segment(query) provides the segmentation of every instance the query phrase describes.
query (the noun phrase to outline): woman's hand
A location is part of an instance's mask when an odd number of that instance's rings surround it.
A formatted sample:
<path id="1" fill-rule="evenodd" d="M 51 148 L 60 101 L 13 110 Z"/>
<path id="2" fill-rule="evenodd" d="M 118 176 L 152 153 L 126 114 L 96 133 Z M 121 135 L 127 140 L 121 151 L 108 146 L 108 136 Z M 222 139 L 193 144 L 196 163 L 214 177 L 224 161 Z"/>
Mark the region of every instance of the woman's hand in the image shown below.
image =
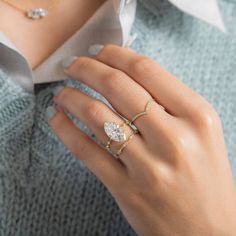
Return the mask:
<path id="1" fill-rule="evenodd" d="M 175 235 L 186 236 L 236 235 L 236 210 L 235 187 L 226 152 L 220 119 L 211 105 L 198 94 L 194 92 L 149 58 L 137 54 L 130 49 L 109 45 L 104 48 L 94 59 L 85 57 L 78 58 L 65 72 L 73 78 L 84 83 L 103 95 L 112 105 L 119 114 L 130 120 L 137 114 L 143 111 L 150 98 L 154 99 L 147 114 L 138 118 L 134 123 L 139 131 L 128 144 L 121 153 L 119 159 L 114 158 L 106 149 L 96 143 L 88 136 L 76 127 L 66 114 L 65 110 L 71 113 L 88 126 L 102 143 L 106 144 L 108 138 L 103 128 L 105 121 L 113 121 L 121 125 L 123 120 L 120 116 L 103 103 L 73 88 L 58 89 L 54 101 L 64 109 L 59 109 L 56 114 L 50 114 L 49 123 L 57 135 L 64 143 L 104 184 L 114 197 L 130 224 L 139 235 L 148 236 L 171 236 Z M 110 143 L 112 150 L 118 150 L 122 144 L 114 141 Z M 125 132 L 128 137 L 133 131 L 130 126 L 125 126 Z"/>

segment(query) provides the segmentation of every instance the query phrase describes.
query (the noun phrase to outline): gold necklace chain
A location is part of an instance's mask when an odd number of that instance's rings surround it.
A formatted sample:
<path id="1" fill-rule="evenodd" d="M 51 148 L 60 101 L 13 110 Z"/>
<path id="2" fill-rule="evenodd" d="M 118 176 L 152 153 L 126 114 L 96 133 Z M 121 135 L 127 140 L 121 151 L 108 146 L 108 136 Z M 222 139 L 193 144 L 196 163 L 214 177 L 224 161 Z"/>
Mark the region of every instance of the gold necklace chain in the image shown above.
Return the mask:
<path id="1" fill-rule="evenodd" d="M 48 15 L 50 10 L 52 9 L 59 4 L 62 0 L 52 0 L 52 5 L 51 3 L 48 7 L 44 8 L 38 7 L 40 8 L 32 8 L 30 9 L 23 6 L 19 4 L 15 3 L 10 0 L 1 0 L 4 2 L 14 8 L 24 13 L 28 18 L 33 19 L 40 19 Z"/>

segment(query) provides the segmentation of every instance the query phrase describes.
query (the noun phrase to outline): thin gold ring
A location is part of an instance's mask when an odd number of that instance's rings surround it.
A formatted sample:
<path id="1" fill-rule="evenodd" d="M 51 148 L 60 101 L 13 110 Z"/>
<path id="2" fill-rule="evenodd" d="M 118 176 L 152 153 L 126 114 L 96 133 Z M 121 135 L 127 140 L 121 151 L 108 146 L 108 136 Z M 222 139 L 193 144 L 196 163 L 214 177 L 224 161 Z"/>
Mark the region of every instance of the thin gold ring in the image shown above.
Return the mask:
<path id="1" fill-rule="evenodd" d="M 111 137 L 108 136 L 109 138 L 105 146 L 105 148 L 109 151 L 118 159 L 124 149 L 130 142 L 133 138 L 135 134 L 139 133 L 138 129 L 133 127 L 132 126 L 135 120 L 136 120 L 142 116 L 145 115 L 147 115 L 149 110 L 150 110 L 152 100 L 153 101 L 155 101 L 152 97 L 147 103 L 144 111 L 139 113 L 133 117 L 130 121 L 128 120 L 124 120 L 124 121 L 121 125 L 117 125 L 121 128 L 122 128 L 126 125 L 128 125 L 133 131 L 131 135 L 123 140 L 121 141 L 124 141 L 122 145 L 116 153 L 114 153 L 111 149 L 111 142 L 113 141 Z M 106 122 L 109 123 L 115 123 L 113 122 Z"/>
<path id="2" fill-rule="evenodd" d="M 122 152 L 125 148 L 130 142 L 133 138 L 135 136 L 136 132 L 133 132 L 128 138 L 126 142 L 123 143 L 119 150 L 115 153 L 115 157 L 118 158 L 119 158 Z"/>
<path id="3" fill-rule="evenodd" d="M 145 107 L 145 110 L 144 111 L 139 113 L 132 118 L 130 122 L 130 125 L 134 123 L 134 121 L 141 117 L 141 116 L 146 115 L 147 115 L 149 110 L 150 110 L 151 106 L 151 102 L 156 100 L 153 99 L 152 97 L 147 103 Z"/>
<path id="4" fill-rule="evenodd" d="M 111 142 L 112 141 L 109 137 L 109 139 L 106 144 L 106 146 L 105 144 L 106 149 L 110 150 Z"/>

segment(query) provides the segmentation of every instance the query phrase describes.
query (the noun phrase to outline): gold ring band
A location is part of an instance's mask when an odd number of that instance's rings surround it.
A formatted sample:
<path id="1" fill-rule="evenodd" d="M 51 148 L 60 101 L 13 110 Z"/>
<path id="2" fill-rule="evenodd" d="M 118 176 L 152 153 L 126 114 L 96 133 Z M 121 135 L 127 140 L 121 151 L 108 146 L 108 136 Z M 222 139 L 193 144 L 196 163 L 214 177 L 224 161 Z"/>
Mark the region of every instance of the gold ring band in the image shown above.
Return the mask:
<path id="1" fill-rule="evenodd" d="M 155 101 L 152 97 L 147 103 L 145 107 L 145 110 L 144 111 L 139 113 L 132 118 L 130 122 L 130 124 L 133 124 L 135 120 L 136 120 L 142 116 L 145 115 L 147 115 L 149 110 L 150 110 L 152 100 L 153 101 Z"/>
<path id="2" fill-rule="evenodd" d="M 134 132 L 128 137 L 127 141 L 123 143 L 119 150 L 115 153 L 115 157 L 118 158 L 119 158 L 121 154 L 124 149 L 130 142 L 133 138 L 136 133 Z"/>
<path id="3" fill-rule="evenodd" d="M 124 120 L 124 122 L 120 125 L 119 125 L 114 122 L 105 122 L 104 125 L 104 129 L 106 133 L 109 138 L 105 146 L 106 149 L 110 152 L 117 158 L 119 158 L 122 152 L 125 148 L 130 142 L 133 138 L 135 134 L 139 133 L 138 129 L 132 126 L 135 120 L 136 120 L 142 116 L 145 115 L 147 115 L 149 110 L 150 110 L 152 100 L 153 101 L 155 101 L 152 97 L 147 103 L 144 111 L 139 113 L 133 117 L 130 121 L 128 120 Z M 119 142 L 124 141 L 123 143 L 116 153 L 114 153 L 111 149 L 111 143 L 112 141 L 116 141 Z M 133 131 L 131 135 L 130 135 L 127 139 L 123 129 L 124 125 L 128 125 L 132 130 Z M 113 137 L 112 136 L 114 130 L 119 134 L 121 138 L 120 140 L 116 139 Z M 110 127 L 110 132 L 109 130 Z M 122 137 L 123 134 L 123 139 Z"/>
<path id="4" fill-rule="evenodd" d="M 105 148 L 109 150 L 111 145 L 111 141 L 112 141 L 109 137 L 109 140 L 107 142 L 105 147 L 107 147 Z"/>
<path id="5" fill-rule="evenodd" d="M 119 158 L 122 152 L 127 145 L 128 145 L 135 135 L 136 134 L 139 132 L 138 129 L 135 129 L 131 126 L 134 122 L 136 120 L 142 116 L 145 115 L 147 115 L 149 110 L 150 110 L 152 100 L 153 101 L 155 101 L 152 97 L 147 103 L 145 107 L 145 110 L 144 111 L 139 113 L 132 118 L 128 123 L 125 124 L 128 124 L 133 130 L 133 132 L 128 138 L 122 145 L 119 150 L 115 153 L 115 157 L 118 158 Z"/>

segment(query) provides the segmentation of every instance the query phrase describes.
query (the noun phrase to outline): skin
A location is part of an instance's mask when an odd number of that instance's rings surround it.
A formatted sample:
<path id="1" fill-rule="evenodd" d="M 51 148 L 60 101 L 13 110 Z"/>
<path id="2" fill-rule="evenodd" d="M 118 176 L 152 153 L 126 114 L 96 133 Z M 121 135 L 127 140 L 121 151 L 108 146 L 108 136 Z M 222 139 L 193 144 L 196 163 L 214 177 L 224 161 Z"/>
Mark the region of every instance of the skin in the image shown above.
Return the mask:
<path id="1" fill-rule="evenodd" d="M 72 113 L 88 126 L 104 144 L 108 140 L 103 130 L 103 123 L 108 120 L 122 123 L 121 118 L 102 103 L 75 89 L 65 88 L 54 99 L 58 106 L 58 112 L 49 122 L 52 128 L 65 145 L 100 179 L 111 193 L 125 216 L 138 235 L 150 236 L 154 235 L 173 236 L 177 235 L 186 236 L 236 235 L 235 222 L 236 215 L 235 189 L 232 175 L 227 157 L 220 120 L 214 109 L 200 96 L 187 87 L 149 58 L 137 54 L 131 50 L 109 45 L 105 47 L 99 55 L 93 59 L 81 57 L 65 72 L 76 80 L 83 82 L 104 95 L 113 106 L 118 113 L 130 119 L 136 114 L 143 110 L 147 102 L 151 96 L 155 99 L 148 114 L 139 118 L 135 123 L 140 132 L 132 140 L 122 153 L 119 159 L 113 158 L 108 152 L 75 126 L 64 111 Z M 22 52 L 34 70 L 43 61 L 77 30 L 81 27 L 104 0 L 63 1 L 44 20 L 36 21 L 30 21 L 20 12 L 0 1 L 0 28 L 14 43 Z M 120 144 L 112 143 L 112 149 L 118 149 Z M 35 0 L 34 5 L 42 5 L 41 0 Z M 126 127 L 125 131 L 127 135 L 131 134 L 131 129 Z"/>
<path id="2" fill-rule="evenodd" d="M 7 36 L 16 46 L 23 53 L 33 70 L 35 69 L 71 36 L 84 25 L 84 24 L 97 9 L 106 0 L 62 0 L 59 4 L 49 12 L 49 15 L 43 19 L 34 21 L 35 20 L 29 20 L 23 13 L 8 5 L 4 2 L 0 0 L 0 31 L 3 31 Z M 52 1 L 33 0 L 32 2 L 23 0 L 25 1 L 13 1 L 13 2 L 22 4 L 24 6 L 31 8 L 36 6 L 47 7 Z"/>
<path id="3" fill-rule="evenodd" d="M 139 131 L 121 154 L 120 159 L 116 159 L 101 146 L 96 143 L 76 126 L 68 116 L 67 112 L 71 113 L 88 126 L 99 139 L 105 144 L 108 139 L 103 128 L 104 121 L 114 121 L 120 124 L 123 120 L 104 103 L 93 98 L 74 88 L 65 88 L 53 99 L 58 107 L 57 113 L 48 121 L 55 133 L 74 155 L 80 159 L 103 183 L 111 193 L 126 218 L 138 235 L 147 236 L 227 236 L 236 235 L 236 211 L 235 186 L 226 151 L 220 119 L 213 107 L 201 96 L 186 86 L 148 57 L 140 55 L 128 48 L 123 48 L 113 45 L 107 45 L 95 58 L 79 57 L 65 72 L 69 77 L 84 83 L 103 95 L 112 105 L 118 113 L 129 119 L 143 110 L 150 97 L 155 98 L 148 113 L 135 121 L 135 125 Z M 119 145 L 112 141 L 112 150 L 117 149 Z M 126 132 L 131 132 L 131 128 L 126 128 Z"/>

